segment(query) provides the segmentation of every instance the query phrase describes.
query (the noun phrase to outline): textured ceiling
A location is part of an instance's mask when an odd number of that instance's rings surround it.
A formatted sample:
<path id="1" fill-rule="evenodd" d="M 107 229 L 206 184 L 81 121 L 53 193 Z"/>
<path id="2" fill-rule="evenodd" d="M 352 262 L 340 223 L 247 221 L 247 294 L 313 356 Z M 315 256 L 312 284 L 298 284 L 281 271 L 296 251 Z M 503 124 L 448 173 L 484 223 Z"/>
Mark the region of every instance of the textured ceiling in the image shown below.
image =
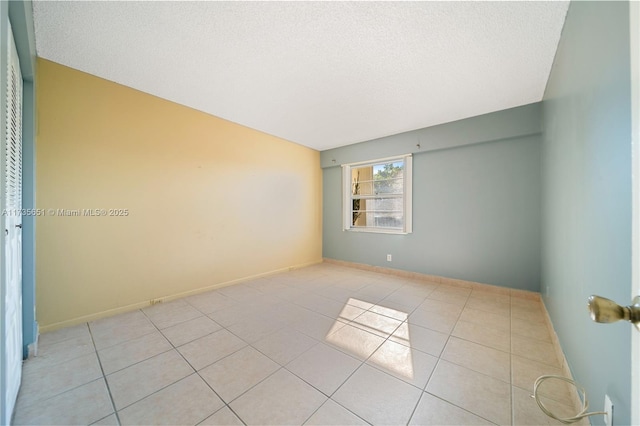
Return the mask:
<path id="1" fill-rule="evenodd" d="M 39 56 L 318 150 L 340 146 L 540 101 L 549 75 L 569 2 L 160 2 L 33 1 L 37 51 Z"/>

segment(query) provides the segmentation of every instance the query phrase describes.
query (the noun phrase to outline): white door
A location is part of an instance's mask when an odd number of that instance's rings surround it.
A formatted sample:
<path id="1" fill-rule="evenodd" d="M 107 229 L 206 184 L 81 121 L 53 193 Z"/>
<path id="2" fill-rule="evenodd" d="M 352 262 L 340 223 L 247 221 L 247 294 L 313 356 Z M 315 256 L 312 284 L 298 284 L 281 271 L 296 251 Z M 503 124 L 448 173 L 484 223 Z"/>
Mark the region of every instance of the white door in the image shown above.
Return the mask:
<path id="1" fill-rule="evenodd" d="M 5 341 L 3 346 L 5 367 L 6 392 L 4 396 L 5 418 L 0 420 L 1 424 L 9 424 L 21 382 L 22 358 L 22 263 L 21 254 L 22 218 L 21 214 L 22 180 L 22 75 L 10 24 L 8 30 L 9 47 L 7 101 L 7 135 L 5 157 L 6 164 L 5 189 L 4 193 L 6 213 L 5 218 L 5 286 L 5 316 L 4 321 Z"/>
<path id="2" fill-rule="evenodd" d="M 632 117 L 633 179 L 633 224 L 632 247 L 632 298 L 640 294 L 640 2 L 630 1 L 630 8 L 631 61 Z M 632 424 L 640 426 L 640 332 L 632 328 L 632 390 L 631 407 Z"/>

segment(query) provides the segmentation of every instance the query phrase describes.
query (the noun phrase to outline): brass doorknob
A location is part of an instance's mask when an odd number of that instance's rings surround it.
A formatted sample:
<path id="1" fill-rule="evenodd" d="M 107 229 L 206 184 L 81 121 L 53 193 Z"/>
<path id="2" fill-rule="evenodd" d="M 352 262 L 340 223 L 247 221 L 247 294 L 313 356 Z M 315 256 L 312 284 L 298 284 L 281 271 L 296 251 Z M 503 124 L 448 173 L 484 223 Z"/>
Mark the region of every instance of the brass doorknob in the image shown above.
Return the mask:
<path id="1" fill-rule="evenodd" d="M 633 304 L 624 308 L 613 301 L 596 295 L 591 295 L 588 300 L 588 307 L 590 312 L 590 316 L 593 321 L 600 323 L 610 323 L 625 320 L 631 322 L 640 330 L 640 296 L 636 296 L 633 300 Z"/>

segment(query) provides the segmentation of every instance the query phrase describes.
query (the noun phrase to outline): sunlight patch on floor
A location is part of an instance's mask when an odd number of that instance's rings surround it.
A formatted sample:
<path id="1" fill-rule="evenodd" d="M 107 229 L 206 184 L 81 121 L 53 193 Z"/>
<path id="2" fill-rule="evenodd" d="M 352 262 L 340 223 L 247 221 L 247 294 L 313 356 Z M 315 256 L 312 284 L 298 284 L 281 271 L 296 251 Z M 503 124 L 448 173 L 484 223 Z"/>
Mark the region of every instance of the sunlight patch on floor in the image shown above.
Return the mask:
<path id="1" fill-rule="evenodd" d="M 346 350 L 361 358 L 368 358 L 372 362 L 389 371 L 410 379 L 413 378 L 414 372 L 410 341 L 410 335 L 407 321 L 408 313 L 373 304 L 357 299 L 349 298 L 325 338 L 327 342 Z M 354 327 L 358 329 L 347 332 L 336 333 L 345 327 Z M 371 347 L 378 347 L 383 340 L 386 341 L 371 356 Z M 393 335 L 394 341 L 387 340 Z"/>

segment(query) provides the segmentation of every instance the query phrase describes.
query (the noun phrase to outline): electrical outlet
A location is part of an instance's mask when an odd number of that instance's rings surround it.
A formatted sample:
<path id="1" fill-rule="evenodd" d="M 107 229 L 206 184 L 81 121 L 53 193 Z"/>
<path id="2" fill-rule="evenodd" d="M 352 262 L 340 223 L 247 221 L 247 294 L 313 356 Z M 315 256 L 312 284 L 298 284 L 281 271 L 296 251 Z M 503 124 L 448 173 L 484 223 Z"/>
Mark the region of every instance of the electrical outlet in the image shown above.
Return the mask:
<path id="1" fill-rule="evenodd" d="M 392 261 L 392 256 L 391 254 L 387 254 L 387 261 L 390 262 Z"/>
<path id="2" fill-rule="evenodd" d="M 613 424 L 613 407 L 614 409 L 612 402 L 610 398 L 606 393 L 605 395 L 604 410 L 607 414 L 605 416 L 605 425 L 608 426 L 612 426 Z"/>

